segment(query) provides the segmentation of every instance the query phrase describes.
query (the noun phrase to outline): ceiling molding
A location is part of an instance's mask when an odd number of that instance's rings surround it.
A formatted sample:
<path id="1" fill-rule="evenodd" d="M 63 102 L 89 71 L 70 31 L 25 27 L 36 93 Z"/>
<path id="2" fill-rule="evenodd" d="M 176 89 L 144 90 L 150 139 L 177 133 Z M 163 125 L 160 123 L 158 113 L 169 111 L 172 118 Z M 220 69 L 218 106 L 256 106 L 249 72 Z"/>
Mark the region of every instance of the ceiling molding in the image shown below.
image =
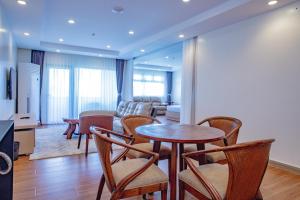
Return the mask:
<path id="1" fill-rule="evenodd" d="M 41 47 L 50 50 L 54 51 L 57 49 L 61 50 L 63 52 L 70 53 L 83 54 L 87 55 L 98 56 L 100 53 L 102 56 L 109 57 L 118 57 L 119 55 L 119 51 L 100 49 L 87 47 L 83 47 L 71 45 L 54 43 L 42 41 L 41 40 L 40 45 Z"/>

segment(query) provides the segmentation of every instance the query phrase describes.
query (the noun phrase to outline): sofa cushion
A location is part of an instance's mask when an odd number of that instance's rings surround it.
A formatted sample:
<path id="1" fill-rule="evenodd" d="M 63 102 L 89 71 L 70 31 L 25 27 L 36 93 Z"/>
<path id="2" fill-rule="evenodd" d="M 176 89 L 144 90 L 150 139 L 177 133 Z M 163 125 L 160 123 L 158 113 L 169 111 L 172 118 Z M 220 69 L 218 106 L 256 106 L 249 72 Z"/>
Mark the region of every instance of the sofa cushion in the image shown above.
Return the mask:
<path id="1" fill-rule="evenodd" d="M 134 112 L 135 108 L 138 103 L 136 102 L 129 102 L 129 103 L 124 113 L 123 112 L 123 116 L 130 115 L 132 115 Z"/>
<path id="2" fill-rule="evenodd" d="M 138 102 L 133 113 L 135 115 L 142 115 L 149 116 L 151 115 L 152 105 L 151 103 L 146 103 L 140 102 L 139 104 Z"/>
<path id="3" fill-rule="evenodd" d="M 128 105 L 130 102 L 129 101 L 125 102 L 127 101 L 121 101 L 118 106 L 118 107 L 116 111 L 116 116 L 121 117 L 123 116 L 126 110 Z"/>
<path id="4" fill-rule="evenodd" d="M 121 121 L 119 117 L 114 117 L 113 124 L 113 131 L 120 133 L 121 133 L 125 132 L 123 131 L 123 127 L 121 123 Z"/>

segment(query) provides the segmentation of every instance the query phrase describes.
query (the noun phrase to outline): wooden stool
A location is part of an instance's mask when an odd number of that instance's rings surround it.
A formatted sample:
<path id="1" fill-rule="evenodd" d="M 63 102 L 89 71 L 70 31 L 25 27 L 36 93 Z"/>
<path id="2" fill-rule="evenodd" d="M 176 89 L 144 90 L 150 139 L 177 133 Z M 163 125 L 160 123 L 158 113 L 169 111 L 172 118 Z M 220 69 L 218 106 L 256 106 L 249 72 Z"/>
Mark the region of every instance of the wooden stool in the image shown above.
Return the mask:
<path id="1" fill-rule="evenodd" d="M 79 127 L 79 119 L 64 119 L 62 120 L 66 123 L 68 123 L 68 127 L 66 131 L 65 130 L 64 135 L 67 135 L 67 139 L 72 139 L 72 134 L 73 136 L 75 129 L 76 131 L 77 124 Z"/>

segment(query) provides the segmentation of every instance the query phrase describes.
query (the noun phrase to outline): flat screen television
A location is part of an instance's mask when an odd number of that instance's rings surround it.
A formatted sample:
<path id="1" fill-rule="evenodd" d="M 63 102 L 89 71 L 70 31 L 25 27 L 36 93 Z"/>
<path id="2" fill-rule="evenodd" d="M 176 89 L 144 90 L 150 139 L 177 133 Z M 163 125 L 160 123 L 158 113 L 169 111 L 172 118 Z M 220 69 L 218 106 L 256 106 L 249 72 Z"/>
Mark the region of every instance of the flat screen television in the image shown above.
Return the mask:
<path id="1" fill-rule="evenodd" d="M 10 100 L 15 99 L 16 99 L 16 83 L 17 85 L 16 80 L 16 70 L 14 68 L 10 68 L 9 73 L 7 84 L 7 95 Z"/>

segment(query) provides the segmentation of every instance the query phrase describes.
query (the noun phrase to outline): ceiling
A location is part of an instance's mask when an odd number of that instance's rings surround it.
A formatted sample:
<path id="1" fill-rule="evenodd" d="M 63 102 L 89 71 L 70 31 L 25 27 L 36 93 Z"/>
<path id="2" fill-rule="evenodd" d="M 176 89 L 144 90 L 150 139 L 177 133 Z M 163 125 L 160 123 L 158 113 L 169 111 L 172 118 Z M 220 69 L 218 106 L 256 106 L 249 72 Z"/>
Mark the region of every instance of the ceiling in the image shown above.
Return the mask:
<path id="1" fill-rule="evenodd" d="M 138 57 L 186 39 L 242 20 L 282 6 L 295 1 L 296 0 L 279 0 L 279 3 L 274 6 L 267 5 L 268 0 L 211 0 L 207 1 L 195 0 L 185 3 L 181 0 L 64 0 L 27 0 L 27 5 L 19 5 L 16 0 L 0 0 L 1 5 L 3 6 L 11 22 L 13 31 L 18 47 L 54 51 L 58 49 L 62 52 L 86 55 L 111 57 L 126 58 Z M 123 14 L 117 13 L 113 13 L 112 10 L 116 6 L 120 6 L 124 8 Z M 71 24 L 67 23 L 68 19 L 74 19 L 77 23 Z M 132 35 L 127 34 L 129 30 L 133 30 L 136 34 Z M 31 36 L 24 36 L 24 32 L 29 32 Z M 179 38 L 178 34 L 184 34 L 185 38 Z M 59 38 L 63 38 L 64 42 L 59 42 Z M 112 48 L 106 48 L 108 44 Z M 143 52 L 139 51 L 142 49 L 146 50 Z"/>
<path id="2" fill-rule="evenodd" d="M 147 54 L 139 57 L 134 60 L 134 64 L 135 68 L 144 69 L 151 69 L 165 71 L 174 71 L 179 70 L 182 66 L 182 49 L 183 45 L 182 42 L 180 42 L 167 47 Z"/>

